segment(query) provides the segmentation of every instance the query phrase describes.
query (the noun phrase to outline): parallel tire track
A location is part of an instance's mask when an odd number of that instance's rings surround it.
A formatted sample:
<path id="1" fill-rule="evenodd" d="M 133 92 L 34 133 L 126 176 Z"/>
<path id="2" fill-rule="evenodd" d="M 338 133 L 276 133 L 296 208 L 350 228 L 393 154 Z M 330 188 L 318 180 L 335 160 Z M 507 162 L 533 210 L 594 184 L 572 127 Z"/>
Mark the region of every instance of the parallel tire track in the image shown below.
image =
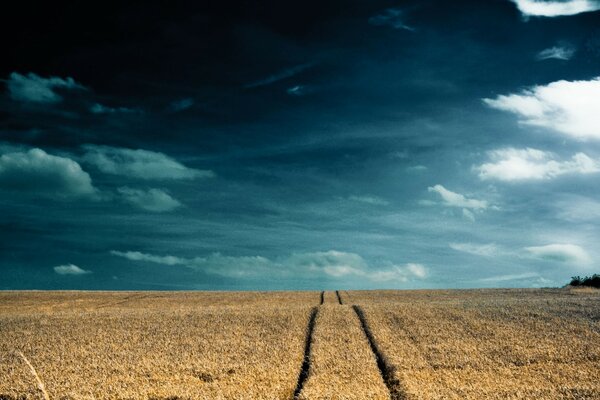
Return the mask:
<path id="1" fill-rule="evenodd" d="M 352 307 L 359 319 L 363 330 L 367 338 L 371 348 L 376 358 L 377 365 L 385 384 L 390 392 L 390 398 L 393 400 L 406 400 L 407 397 L 403 388 L 399 380 L 394 375 L 395 368 L 388 360 L 378 347 L 372 332 L 369 327 L 363 310 L 357 305 L 353 305 Z"/>
<path id="2" fill-rule="evenodd" d="M 294 391 L 293 399 L 298 399 L 304 385 L 309 375 L 310 371 L 310 355 L 313 338 L 313 335 L 315 323 L 318 312 L 318 307 L 313 307 L 310 315 L 309 322 L 307 328 L 307 334 L 305 344 L 303 360 L 301 368 L 296 387 Z M 323 300 L 323 292 L 321 295 Z"/>

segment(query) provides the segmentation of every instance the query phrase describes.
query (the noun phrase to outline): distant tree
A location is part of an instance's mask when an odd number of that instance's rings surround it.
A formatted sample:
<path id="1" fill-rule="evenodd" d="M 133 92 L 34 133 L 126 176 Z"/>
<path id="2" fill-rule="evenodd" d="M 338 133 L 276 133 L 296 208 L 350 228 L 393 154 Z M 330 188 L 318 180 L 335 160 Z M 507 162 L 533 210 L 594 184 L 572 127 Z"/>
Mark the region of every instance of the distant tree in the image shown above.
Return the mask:
<path id="1" fill-rule="evenodd" d="M 573 276 L 569 284 L 571 286 L 580 286 L 582 282 L 582 280 L 580 276 Z"/>
<path id="2" fill-rule="evenodd" d="M 600 288 L 600 274 L 595 274 L 591 276 L 586 276 L 582 278 L 580 276 L 576 276 L 572 277 L 570 282 L 569 285 L 575 287 L 582 286 L 589 287 Z"/>

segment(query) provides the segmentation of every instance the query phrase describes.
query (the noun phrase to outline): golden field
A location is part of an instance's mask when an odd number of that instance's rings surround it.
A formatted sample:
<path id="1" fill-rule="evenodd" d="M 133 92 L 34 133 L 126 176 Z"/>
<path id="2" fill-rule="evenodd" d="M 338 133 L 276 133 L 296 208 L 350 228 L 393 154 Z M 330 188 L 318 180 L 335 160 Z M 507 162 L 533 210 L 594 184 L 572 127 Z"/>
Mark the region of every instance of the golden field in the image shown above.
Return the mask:
<path id="1" fill-rule="evenodd" d="M 600 399 L 600 290 L 470 290 L 456 291 L 368 292 L 351 294 L 353 303 L 363 304 L 368 321 L 381 350 L 395 368 L 396 376 L 402 384 L 406 397 L 410 399 Z"/>
<path id="2" fill-rule="evenodd" d="M 302 361 L 306 327 L 310 308 L 319 303 L 319 293 L 150 293 L 15 292 L 0 294 L 0 395 L 11 398 L 43 399 L 30 370 L 15 351 L 20 351 L 28 358 L 40 377 L 51 399 L 268 399 L 290 398 L 296 385 L 298 369 Z"/>
<path id="3" fill-rule="evenodd" d="M 600 399 L 600 290 L 533 289 L 529 290 L 340 291 L 341 306 L 335 292 L 324 292 L 322 305 L 320 292 L 0 292 L 0 399 L 293 399 L 303 364 L 308 372 L 297 397 L 303 399 L 390 399 L 389 378 L 382 379 L 382 362 L 400 388 L 393 399 Z M 363 326 L 353 305 L 363 312 Z M 312 330 L 308 325 L 314 309 L 315 315 Z M 305 342 L 310 331 L 310 346 Z"/>

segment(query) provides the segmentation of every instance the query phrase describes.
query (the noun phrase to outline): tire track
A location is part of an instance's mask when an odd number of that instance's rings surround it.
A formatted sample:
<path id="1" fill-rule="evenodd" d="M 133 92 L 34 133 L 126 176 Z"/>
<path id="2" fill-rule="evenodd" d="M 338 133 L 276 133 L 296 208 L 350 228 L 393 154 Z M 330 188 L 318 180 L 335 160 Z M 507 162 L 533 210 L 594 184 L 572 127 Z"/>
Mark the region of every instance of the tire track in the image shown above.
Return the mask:
<path id="1" fill-rule="evenodd" d="M 336 290 L 335 292 L 338 300 L 339 305 L 343 305 L 343 301 L 342 301 L 339 291 Z"/>
<path id="2" fill-rule="evenodd" d="M 310 356 L 312 343 L 313 339 L 313 335 L 315 323 L 318 312 L 318 307 L 313 307 L 310 315 L 309 322 L 307 328 L 307 334 L 305 344 L 303 360 L 296 387 L 294 391 L 293 398 L 297 400 L 309 375 L 310 371 Z M 321 295 L 321 300 L 323 300 L 323 291 Z"/>
<path id="3" fill-rule="evenodd" d="M 352 307 L 360 321 L 362 329 L 367 338 L 372 351 L 376 357 L 377 367 L 378 367 L 385 384 L 390 392 L 390 398 L 393 400 L 406 400 L 407 398 L 404 389 L 403 389 L 400 381 L 394 376 L 395 368 L 388 360 L 378 347 L 372 332 L 368 325 L 364 312 L 358 305 L 353 305 Z"/>

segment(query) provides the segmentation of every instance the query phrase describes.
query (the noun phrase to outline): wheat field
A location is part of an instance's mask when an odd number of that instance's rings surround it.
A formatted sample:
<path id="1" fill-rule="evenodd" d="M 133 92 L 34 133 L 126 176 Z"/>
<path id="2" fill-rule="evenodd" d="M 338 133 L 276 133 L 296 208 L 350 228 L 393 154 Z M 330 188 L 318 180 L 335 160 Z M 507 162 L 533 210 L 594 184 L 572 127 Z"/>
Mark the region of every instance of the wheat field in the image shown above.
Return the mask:
<path id="1" fill-rule="evenodd" d="M 600 291 L 581 289 L 510 290 L 283 292 L 0 292 L 0 399 L 170 399 L 457 399 L 600 399 Z"/>

